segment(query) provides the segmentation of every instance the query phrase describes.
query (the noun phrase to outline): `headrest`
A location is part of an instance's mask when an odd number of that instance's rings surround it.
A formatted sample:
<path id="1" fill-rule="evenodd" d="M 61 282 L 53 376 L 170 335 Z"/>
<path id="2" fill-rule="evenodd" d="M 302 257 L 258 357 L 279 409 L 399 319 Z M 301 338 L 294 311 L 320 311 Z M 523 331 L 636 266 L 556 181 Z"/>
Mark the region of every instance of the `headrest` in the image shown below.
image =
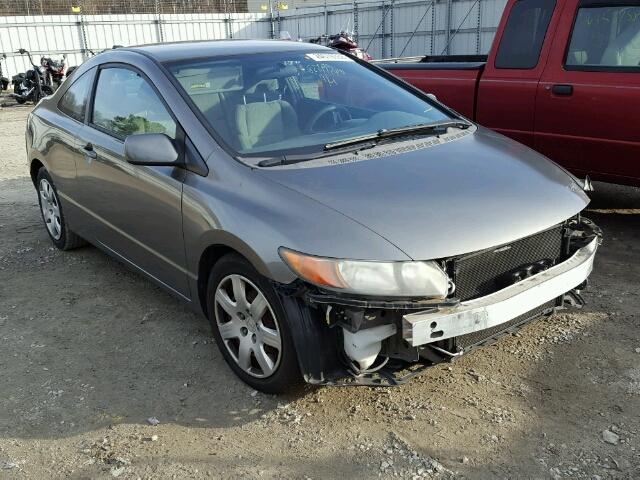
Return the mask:
<path id="1" fill-rule="evenodd" d="M 278 90 L 278 80 L 274 78 L 272 79 L 267 79 L 261 80 L 256 83 L 247 89 L 245 93 L 250 95 L 257 93 L 261 94 L 264 93 L 274 92 Z"/>

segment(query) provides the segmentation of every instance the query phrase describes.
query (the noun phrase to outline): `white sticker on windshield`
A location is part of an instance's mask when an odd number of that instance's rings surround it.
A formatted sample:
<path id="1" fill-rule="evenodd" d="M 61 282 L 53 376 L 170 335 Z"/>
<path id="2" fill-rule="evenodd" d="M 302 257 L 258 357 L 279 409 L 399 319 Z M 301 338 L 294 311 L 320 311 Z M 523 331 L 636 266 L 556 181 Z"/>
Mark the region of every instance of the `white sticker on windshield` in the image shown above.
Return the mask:
<path id="1" fill-rule="evenodd" d="M 347 56 L 339 53 L 307 53 L 305 56 L 310 59 L 318 62 L 325 61 L 343 61 L 352 62 L 353 60 Z"/>

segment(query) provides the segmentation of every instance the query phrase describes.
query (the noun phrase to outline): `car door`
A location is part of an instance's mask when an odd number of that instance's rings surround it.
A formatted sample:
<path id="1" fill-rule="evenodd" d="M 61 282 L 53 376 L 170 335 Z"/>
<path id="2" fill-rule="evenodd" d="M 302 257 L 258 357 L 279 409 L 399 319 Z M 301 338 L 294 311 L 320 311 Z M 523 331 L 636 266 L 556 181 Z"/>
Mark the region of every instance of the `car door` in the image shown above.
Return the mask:
<path id="1" fill-rule="evenodd" d="M 640 178 L 640 140 L 635 119 L 640 108 L 640 4 L 636 2 L 622 2 L 615 0 L 569 0 L 564 8 L 566 18 L 556 36 L 558 44 L 550 57 L 538 88 L 536 120 L 536 148 L 551 158 L 581 174 L 591 174 L 597 178 L 625 183 L 637 183 Z"/>
<path id="2" fill-rule="evenodd" d="M 184 170 L 176 167 L 155 167 L 132 165 L 125 160 L 124 143 L 128 135 L 150 133 L 163 133 L 173 140 L 178 151 L 185 142 L 182 130 L 155 88 L 143 73 L 128 65 L 118 64 L 104 64 L 98 71 L 87 123 L 78 133 L 78 146 L 82 152 L 82 158 L 77 165 L 76 200 L 85 214 L 86 224 L 91 226 L 93 240 L 99 245 L 186 298 L 190 297 L 186 272 L 181 207 Z"/>
<path id="3" fill-rule="evenodd" d="M 535 101 L 538 84 L 549 52 L 552 48 L 555 31 L 560 15 L 556 0 L 518 0 L 510 4 L 510 8 L 504 12 L 498 31 L 502 31 L 502 37 L 495 41 L 479 83 L 476 108 L 476 120 L 484 126 L 497 131 L 531 147 L 534 147 L 534 131 Z"/>
<path id="4" fill-rule="evenodd" d="M 38 150 L 47 154 L 42 156 L 46 163 L 46 167 L 53 180 L 59 195 L 66 221 L 73 231 L 77 231 L 77 227 L 82 224 L 78 220 L 78 212 L 72 201 L 75 187 L 76 165 L 78 157 L 77 141 L 76 134 L 82 127 L 96 69 L 93 68 L 72 79 L 61 87 L 61 97 L 55 106 L 38 109 L 38 115 L 32 116 L 28 127 L 34 130 L 31 136 L 38 143 L 33 146 Z"/>

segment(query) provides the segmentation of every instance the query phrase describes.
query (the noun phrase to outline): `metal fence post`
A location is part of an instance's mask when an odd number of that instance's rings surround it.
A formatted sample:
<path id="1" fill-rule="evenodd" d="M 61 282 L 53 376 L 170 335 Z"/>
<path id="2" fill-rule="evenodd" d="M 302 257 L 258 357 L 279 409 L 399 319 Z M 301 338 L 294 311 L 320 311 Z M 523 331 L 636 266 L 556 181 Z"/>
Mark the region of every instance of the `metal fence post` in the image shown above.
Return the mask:
<path id="1" fill-rule="evenodd" d="M 269 0 L 268 6 L 269 10 L 269 14 L 270 32 L 270 38 L 273 39 L 275 38 L 275 29 L 274 20 L 273 9 L 272 0 Z"/>
<path id="2" fill-rule="evenodd" d="M 436 11 L 437 5 L 436 0 L 433 0 L 434 4 L 432 8 L 431 17 L 431 21 L 430 44 L 430 55 L 434 55 L 435 43 L 435 29 Z"/>
<path id="3" fill-rule="evenodd" d="M 391 57 L 394 57 L 395 55 L 394 45 L 395 41 L 395 36 L 394 13 L 394 4 L 395 0 L 391 0 L 390 7 L 391 11 L 390 12 L 390 27 L 391 31 L 390 42 L 390 53 Z"/>
<path id="4" fill-rule="evenodd" d="M 354 0 L 353 5 L 353 17 L 354 39 L 357 43 L 358 39 L 359 28 L 358 19 L 358 4 L 356 0 Z"/>
<path id="5" fill-rule="evenodd" d="M 482 1 L 478 0 L 477 9 L 478 7 L 477 14 L 477 20 L 476 41 L 476 54 L 481 54 L 481 47 L 482 15 Z"/>
<path id="6" fill-rule="evenodd" d="M 324 3 L 324 23 L 325 37 L 327 37 L 329 36 L 328 29 L 328 9 L 327 0 L 325 0 Z"/>
<path id="7" fill-rule="evenodd" d="M 382 42 L 381 49 L 381 58 L 387 58 L 386 51 L 386 25 L 387 5 L 383 0 L 382 5 L 382 13 L 381 30 L 382 28 L 381 37 Z"/>
<path id="8" fill-rule="evenodd" d="M 157 32 L 158 41 L 160 42 L 164 42 L 164 36 L 162 26 L 162 20 L 160 12 L 159 4 L 159 0 L 155 0 L 154 2 L 156 19 L 155 22 L 156 22 Z"/>
<path id="9" fill-rule="evenodd" d="M 80 4 L 80 12 L 78 25 L 80 38 L 81 48 L 81 53 L 84 62 L 88 57 L 88 46 L 85 26 L 84 15 L 84 0 Z"/>
<path id="10" fill-rule="evenodd" d="M 446 9 L 446 47 L 446 55 L 450 54 L 451 31 L 452 13 L 452 0 L 447 0 Z"/>

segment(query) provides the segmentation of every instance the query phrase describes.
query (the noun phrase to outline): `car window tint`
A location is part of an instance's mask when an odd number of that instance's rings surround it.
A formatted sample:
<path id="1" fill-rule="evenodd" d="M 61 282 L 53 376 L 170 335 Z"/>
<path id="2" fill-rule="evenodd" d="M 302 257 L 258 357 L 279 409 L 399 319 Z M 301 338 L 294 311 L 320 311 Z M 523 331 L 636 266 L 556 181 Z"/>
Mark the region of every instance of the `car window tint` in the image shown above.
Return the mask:
<path id="1" fill-rule="evenodd" d="M 565 64 L 567 66 L 587 70 L 594 66 L 615 69 L 635 67 L 640 73 L 640 6 L 619 5 L 605 6 L 579 8 L 575 20 Z"/>
<path id="2" fill-rule="evenodd" d="M 108 68 L 101 70 L 97 84 L 92 117 L 92 123 L 123 140 L 128 136 L 133 134 L 156 133 L 163 133 L 175 140 L 176 124 L 155 92 L 145 79 L 132 70 L 120 68 Z"/>
<path id="3" fill-rule="evenodd" d="M 70 117 L 81 122 L 84 121 L 88 95 L 89 95 L 93 77 L 92 69 L 77 79 L 69 88 L 59 101 L 58 106 L 59 110 Z"/>
<path id="4" fill-rule="evenodd" d="M 542 46 L 555 6 L 555 0 L 519 0 L 513 6 L 509 14 L 505 28 L 497 53 L 495 63 L 495 68 L 512 69 L 533 69 L 538 63 Z"/>

